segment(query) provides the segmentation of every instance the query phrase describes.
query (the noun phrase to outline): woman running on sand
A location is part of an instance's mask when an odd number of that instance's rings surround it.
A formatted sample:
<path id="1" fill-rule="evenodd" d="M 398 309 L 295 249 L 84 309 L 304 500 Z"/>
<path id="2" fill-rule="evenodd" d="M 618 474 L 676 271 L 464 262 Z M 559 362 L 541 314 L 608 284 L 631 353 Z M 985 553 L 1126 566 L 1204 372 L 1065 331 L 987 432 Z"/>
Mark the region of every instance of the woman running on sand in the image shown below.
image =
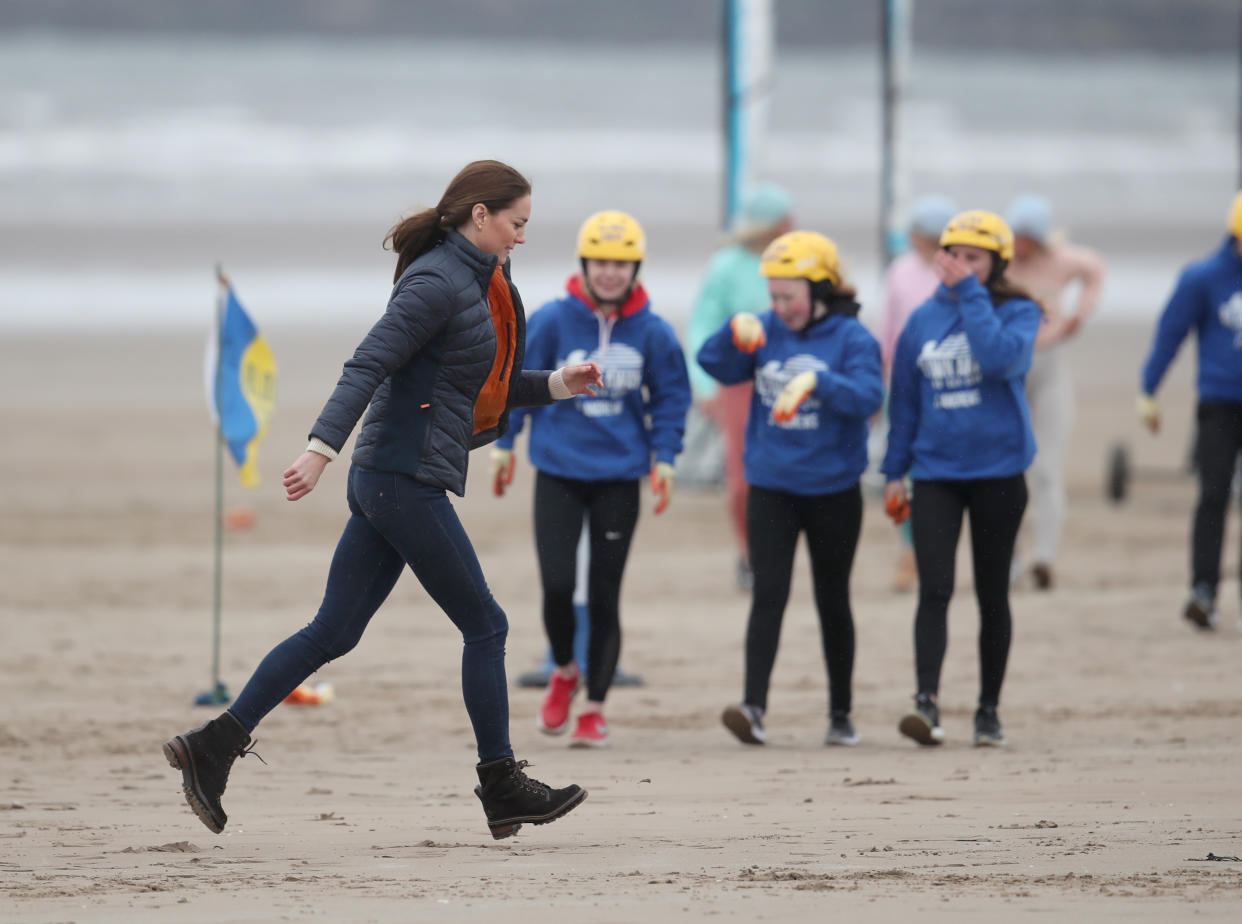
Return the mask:
<path id="1" fill-rule="evenodd" d="M 163 752 L 173 767 L 182 770 L 186 800 L 206 827 L 219 834 L 228 820 L 220 801 L 233 760 L 247 752 L 256 725 L 317 668 L 351 650 L 407 565 L 463 635 L 462 687 L 479 754 L 477 793 L 494 839 L 509 837 L 524 823 L 543 824 L 559 818 L 585 800 L 586 791 L 576 784 L 554 789 L 526 775 L 510 746 L 505 665 L 506 617 L 488 589 L 473 548 L 446 494 L 464 492 L 468 451 L 505 433 L 511 407 L 545 404 L 592 392 L 602 381 L 597 364 L 577 361 L 553 372 L 524 370 L 525 319 L 521 300 L 509 277 L 509 255 L 524 239 L 531 211 L 530 183 L 516 170 L 495 160 L 469 163 L 449 184 L 438 204 L 398 223 L 387 237 L 398 256 L 394 286 L 386 311 L 357 348 L 312 430 L 308 447 L 283 475 L 288 499 L 296 501 L 313 490 L 328 463 L 336 457 L 369 404 L 347 476 L 348 520 L 332 561 L 322 603 L 314 621 L 275 647 L 261 662 L 233 705 L 218 717 L 165 743 Z"/>

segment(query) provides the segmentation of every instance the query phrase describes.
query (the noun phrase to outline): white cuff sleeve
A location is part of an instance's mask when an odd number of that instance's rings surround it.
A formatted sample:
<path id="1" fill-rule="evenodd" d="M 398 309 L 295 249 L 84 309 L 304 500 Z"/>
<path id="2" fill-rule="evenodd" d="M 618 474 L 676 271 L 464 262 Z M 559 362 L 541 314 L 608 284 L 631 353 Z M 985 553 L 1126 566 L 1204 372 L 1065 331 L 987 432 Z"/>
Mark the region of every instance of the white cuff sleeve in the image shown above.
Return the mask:
<path id="1" fill-rule="evenodd" d="M 337 451 L 332 448 L 322 440 L 316 437 L 312 437 L 306 449 L 308 451 L 313 451 L 326 457 L 330 460 L 336 459 L 338 455 Z"/>
<path id="2" fill-rule="evenodd" d="M 572 393 L 564 382 L 561 368 L 551 373 L 548 381 L 551 397 L 555 400 L 563 400 L 572 397 Z"/>

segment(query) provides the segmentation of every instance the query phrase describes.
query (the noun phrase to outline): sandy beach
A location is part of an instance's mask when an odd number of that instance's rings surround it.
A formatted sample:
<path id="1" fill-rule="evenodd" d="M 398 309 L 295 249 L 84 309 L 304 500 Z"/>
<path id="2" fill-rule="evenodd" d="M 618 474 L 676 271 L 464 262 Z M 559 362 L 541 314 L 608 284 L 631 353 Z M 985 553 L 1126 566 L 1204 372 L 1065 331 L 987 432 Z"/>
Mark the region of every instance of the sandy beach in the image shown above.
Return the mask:
<path id="1" fill-rule="evenodd" d="M 624 666 L 646 682 L 610 695 L 611 749 L 581 752 L 535 731 L 539 691 L 512 689 L 512 743 L 540 779 L 584 784 L 588 802 L 557 823 L 493 842 L 473 793 L 475 752 L 458 686 L 459 638 L 410 575 L 403 578 L 356 650 L 314 677 L 334 685 L 338 700 L 324 707 L 281 706 L 257 729 L 257 754 L 235 764 L 224 803 L 231 821 L 214 836 L 188 811 L 160 744 L 215 713 L 191 702 L 210 682 L 214 439 L 202 396 L 202 337 L 189 333 L 71 336 L 53 332 L 5 335 L 0 352 L 0 700 L 0 921 L 458 921 L 512 918 L 552 922 L 896 920 L 1237 920 L 1242 906 L 1242 863 L 1205 858 L 1242 856 L 1242 688 L 1237 505 L 1230 512 L 1218 633 L 1196 633 L 1182 622 L 1194 482 L 1181 473 L 1189 427 L 1193 357 L 1185 349 L 1161 394 L 1168 425 L 1154 440 L 1134 420 L 1132 396 L 1149 329 L 1100 323 L 1070 346 L 1078 393 L 1067 530 L 1054 592 L 1015 591 L 1015 640 L 1001 710 L 1010 743 L 1006 749 L 972 749 L 969 734 L 977 687 L 976 623 L 967 545 L 962 543 L 941 702 L 949 742 L 922 751 L 895 732 L 913 690 L 912 597 L 888 589 L 898 542 L 877 498 L 869 496 L 853 585 L 858 642 L 854 718 L 864 741 L 856 749 L 824 748 L 826 686 L 805 561 L 800 558 L 774 678 L 766 748 L 743 748 L 719 725 L 720 708 L 740 696 L 746 599 L 733 588 L 731 544 L 720 497 L 683 490 L 657 519 L 647 497 L 623 591 Z M 246 493 L 228 472 L 227 504 L 255 510 L 255 526 L 226 534 L 222 674 L 235 693 L 267 649 L 313 616 L 344 516 L 344 461 L 332 465 L 311 497 L 289 505 L 278 482 L 369 318 L 346 330 L 267 330 L 281 368 L 278 412 L 260 454 L 263 487 Z M 510 623 L 509 678 L 538 663 L 544 650 L 530 521 L 531 469 L 522 454 L 512 494 L 493 499 L 480 452 L 459 510 Z M 1137 470 L 1130 498 L 1114 506 L 1103 497 L 1105 454 L 1119 440 L 1131 446 Z"/>

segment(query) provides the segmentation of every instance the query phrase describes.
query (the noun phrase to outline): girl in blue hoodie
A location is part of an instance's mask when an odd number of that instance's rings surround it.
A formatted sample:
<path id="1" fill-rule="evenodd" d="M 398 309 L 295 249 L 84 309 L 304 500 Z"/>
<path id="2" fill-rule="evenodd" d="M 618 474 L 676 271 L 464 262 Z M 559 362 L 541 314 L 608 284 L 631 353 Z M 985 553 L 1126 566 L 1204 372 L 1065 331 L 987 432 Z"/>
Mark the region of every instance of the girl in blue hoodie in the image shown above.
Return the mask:
<path id="1" fill-rule="evenodd" d="M 738 313 L 704 342 L 696 357 L 700 366 L 725 386 L 755 381 L 743 455 L 747 483 L 747 532 L 753 584 L 745 652 L 745 688 L 742 702 L 725 708 L 721 721 L 744 744 L 764 744 L 767 697 L 800 533 L 806 533 L 829 686 L 829 726 L 825 744 L 852 746 L 860 741 L 850 718 L 855 639 L 848 584 L 861 527 L 862 503 L 859 480 L 867 465 L 867 419 L 879 409 L 884 394 L 878 341 L 858 322 L 854 289 L 843 284 L 835 243 L 815 232 L 792 231 L 774 240 L 761 256 L 760 271 L 767 279 L 773 309 L 761 315 Z"/>
<path id="2" fill-rule="evenodd" d="M 964 514 L 969 515 L 976 592 L 980 613 L 980 695 L 973 725 L 976 746 L 1002 745 L 1004 738 L 997 710 L 1011 639 L 1009 575 L 1014 546 L 1028 496 L 1024 473 L 1036 453 L 1024 387 L 1042 314 L 1038 305 L 1006 280 L 1004 271 L 1013 253 L 1013 234 L 1001 218 L 989 212 L 971 211 L 956 215 L 943 230 L 934 265 L 942 285 L 910 316 L 898 340 L 892 369 L 888 447 L 882 469 L 887 478 L 886 508 L 898 523 L 910 513 L 920 587 L 915 626 L 917 685 L 914 708 L 899 723 L 899 732 L 924 745 L 939 745 L 946 737 L 939 721 L 938 690 L 947 640 L 947 608 L 954 589 L 956 550 Z M 904 477 L 913 479 L 913 503 L 908 500 Z"/>
<path id="3" fill-rule="evenodd" d="M 1142 377 L 1137 410 L 1152 433 L 1159 431 L 1160 413 L 1154 396 L 1164 375 L 1191 329 L 1195 330 L 1198 345 L 1196 469 L 1199 480 L 1199 497 L 1194 516 L 1191 543 L 1191 592 L 1183 611 L 1184 617 L 1200 629 L 1216 628 L 1216 596 L 1219 579 L 1225 519 L 1234 475 L 1242 449 L 1242 192 L 1234 198 L 1228 220 L 1229 234 L 1214 254 L 1185 268 L 1160 319 Z"/>
<path id="4" fill-rule="evenodd" d="M 569 742 L 574 747 L 604 747 L 610 739 L 602 708 L 618 664 L 621 641 L 619 602 L 622 577 L 639 512 L 639 484 L 649 473 L 658 515 L 666 509 L 673 491 L 673 462 L 680 452 L 691 395 L 684 354 L 670 324 L 653 313 L 637 274 L 647 246 L 640 224 L 626 213 L 611 211 L 590 216 L 579 233 L 578 250 L 582 271 L 569 279 L 566 295 L 543 306 L 528 320 L 527 363 L 536 363 L 535 357 L 588 357 L 603 369 L 603 388 L 586 400 L 510 416 L 510 431 L 498 440 L 492 457 L 494 493 L 501 495 L 513 479 L 513 442 L 528 416 L 531 422 L 530 459 L 537 472 L 534 493 L 534 528 L 543 592 L 543 618 L 555 665 L 538 719 L 539 730 L 554 736 L 568 731 L 570 705 L 586 671 L 587 702 Z M 585 515 L 589 532 L 588 601 L 589 627 L 586 666 L 574 662 L 576 552 Z"/>

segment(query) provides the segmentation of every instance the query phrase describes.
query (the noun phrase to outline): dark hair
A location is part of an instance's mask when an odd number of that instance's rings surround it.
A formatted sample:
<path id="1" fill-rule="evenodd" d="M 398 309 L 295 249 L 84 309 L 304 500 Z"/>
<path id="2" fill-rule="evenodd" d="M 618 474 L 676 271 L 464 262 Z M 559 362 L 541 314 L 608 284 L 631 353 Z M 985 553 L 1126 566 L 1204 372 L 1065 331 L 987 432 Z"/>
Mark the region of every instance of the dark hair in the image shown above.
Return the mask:
<path id="1" fill-rule="evenodd" d="M 817 314 L 815 304 L 823 304 L 825 311 L 822 317 L 826 317 L 839 314 L 851 316 L 857 316 L 861 307 L 856 300 L 857 293 L 854 287 L 843 280 L 835 286 L 829 279 L 809 283 L 812 303 L 812 318 L 816 320 Z"/>
<path id="2" fill-rule="evenodd" d="M 384 247 L 397 253 L 397 263 L 394 275 L 395 283 L 415 259 L 443 241 L 448 231 L 455 229 L 469 220 L 474 204 L 482 203 L 490 212 L 503 210 L 531 192 L 530 182 L 514 168 L 495 160 L 481 160 L 469 163 L 450 181 L 438 204 L 399 221 L 385 236 Z"/>
<path id="3" fill-rule="evenodd" d="M 998 307 L 1005 302 L 1018 298 L 1030 300 L 1038 306 L 1043 315 L 1043 306 L 1026 290 L 1010 281 L 1004 274 L 1009 262 L 994 254 L 992 268 L 985 286 L 991 298 L 994 307 Z"/>

